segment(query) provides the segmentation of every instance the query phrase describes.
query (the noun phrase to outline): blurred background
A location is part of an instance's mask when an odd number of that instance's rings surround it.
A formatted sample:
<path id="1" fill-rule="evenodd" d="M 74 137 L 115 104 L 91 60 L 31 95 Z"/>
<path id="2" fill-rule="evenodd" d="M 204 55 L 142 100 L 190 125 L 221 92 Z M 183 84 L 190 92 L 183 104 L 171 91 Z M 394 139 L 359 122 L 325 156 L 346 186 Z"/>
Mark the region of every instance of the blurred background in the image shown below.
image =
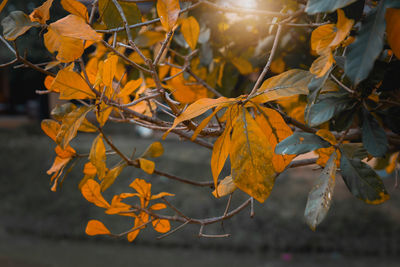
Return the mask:
<path id="1" fill-rule="evenodd" d="M 394 188 L 395 177 L 382 173 L 386 187 L 391 195 L 391 199 L 380 206 L 370 206 L 354 198 L 348 191 L 341 178 L 337 179 L 333 204 L 327 217 L 314 233 L 304 224 L 303 215 L 308 193 L 320 171 L 316 166 L 293 169 L 281 174 L 269 199 L 263 204 L 255 203 L 255 218 L 250 218 L 250 211 L 246 210 L 228 221 L 205 229 L 206 233 L 213 234 L 230 233 L 232 237 L 221 239 L 199 239 L 197 226 L 189 226 L 166 238 L 157 241 L 157 233 L 149 229 L 143 230 L 134 242 L 130 243 L 124 239 L 117 239 L 86 236 L 84 232 L 88 219 L 100 219 L 115 233 L 126 231 L 133 225 L 133 219 L 114 216 L 106 216 L 101 209 L 87 202 L 81 195 L 77 186 L 82 177 L 83 160 L 69 173 L 62 187 L 55 193 L 50 191 L 50 177 L 45 174 L 55 157 L 54 144 L 40 129 L 40 119 L 47 118 L 54 100 L 35 94 L 35 90 L 44 90 L 43 82 L 44 76 L 29 69 L 16 67 L 0 69 L 0 267 L 83 266 L 294 266 L 400 266 L 400 191 Z M 128 185 L 136 178 L 143 178 L 152 183 L 154 193 L 164 191 L 177 194 L 171 201 L 190 216 L 201 218 L 221 215 L 224 211 L 227 199 L 214 199 L 209 188 L 196 188 L 130 168 L 126 168 L 116 182 L 104 195 L 109 201 L 114 194 L 130 191 Z M 156 161 L 156 168 L 176 175 L 200 181 L 211 180 L 209 159 L 212 151 L 171 137 L 162 142 L 166 153 Z M 139 155 L 150 143 L 161 140 L 158 133 L 144 136 L 141 131 L 128 126 L 110 124 L 107 131 L 112 137 L 115 144 L 127 153 L 136 148 Z M 28 49 L 31 62 L 44 62 L 51 59 L 44 48 L 37 29 L 32 29 L 18 41 L 21 51 Z M 0 19 L 11 10 L 23 10 L 28 14 L 43 1 L 10 0 Z M 84 153 L 89 151 L 94 135 L 81 133 L 72 145 Z M 0 64 L 13 59 L 8 50 L 0 43 Z M 236 191 L 232 206 L 236 206 L 247 197 Z M 54 16 L 62 16 L 63 11 L 55 9 Z"/>

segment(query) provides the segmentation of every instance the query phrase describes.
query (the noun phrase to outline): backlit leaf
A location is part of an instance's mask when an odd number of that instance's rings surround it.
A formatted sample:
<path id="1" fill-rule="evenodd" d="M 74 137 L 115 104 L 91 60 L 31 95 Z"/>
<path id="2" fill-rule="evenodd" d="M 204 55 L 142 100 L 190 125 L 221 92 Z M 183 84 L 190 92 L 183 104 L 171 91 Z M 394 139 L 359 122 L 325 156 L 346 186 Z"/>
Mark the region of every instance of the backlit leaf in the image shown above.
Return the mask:
<path id="1" fill-rule="evenodd" d="M 57 122 L 53 120 L 49 119 L 46 119 L 41 122 L 41 127 L 44 132 L 54 141 L 56 142 L 56 138 L 58 133 L 60 129 L 60 124 Z"/>
<path id="2" fill-rule="evenodd" d="M 157 6 L 156 4 L 157 12 L 157 13 L 160 19 L 162 25 L 165 30 L 165 31 L 169 32 L 169 31 L 173 30 L 177 22 L 179 16 L 180 10 L 179 0 L 157 0 Z"/>
<path id="3" fill-rule="evenodd" d="M 379 204 L 384 202 L 390 198 L 385 188 L 382 180 L 370 166 L 363 162 L 357 159 L 349 159 L 343 152 L 340 163 L 341 173 L 343 178 L 348 188 L 353 195 L 358 198 L 369 204 Z"/>
<path id="4" fill-rule="evenodd" d="M 312 14 L 324 12 L 332 12 L 336 10 L 337 9 L 347 6 L 356 1 L 357 0 L 308 0 L 306 8 L 306 12 L 309 14 Z"/>
<path id="5" fill-rule="evenodd" d="M 51 87 L 51 91 L 60 91 L 60 99 L 67 99 L 65 100 L 74 99 L 78 99 L 95 98 L 95 95 L 82 76 L 75 72 L 65 69 L 59 71 Z"/>
<path id="6" fill-rule="evenodd" d="M 6 40 L 12 41 L 22 35 L 32 27 L 35 26 L 33 27 L 41 26 L 36 22 L 32 22 L 28 16 L 24 12 L 20 11 L 13 11 L 6 17 L 1 21 L 1 24 L 3 28 L 3 34 Z"/>
<path id="7" fill-rule="evenodd" d="M 316 227 L 320 224 L 326 216 L 329 210 L 331 203 L 333 195 L 335 185 L 336 169 L 336 154 L 334 153 L 330 156 L 329 160 L 309 194 L 304 215 L 307 223 L 314 232 Z"/>
<path id="8" fill-rule="evenodd" d="M 196 19 L 192 16 L 189 17 L 184 19 L 182 19 L 181 30 L 184 37 L 186 41 L 189 45 L 192 50 L 195 50 L 199 36 L 200 32 L 200 28 L 199 24 Z"/>
<path id="9" fill-rule="evenodd" d="M 237 188 L 237 187 L 234 182 L 231 175 L 226 177 L 218 184 L 216 191 L 215 189 L 212 193 L 215 196 L 213 197 L 219 198 L 230 194 L 234 192 Z"/>
<path id="10" fill-rule="evenodd" d="M 107 229 L 103 223 L 97 220 L 90 220 L 88 223 L 85 231 L 87 235 L 93 236 L 96 235 L 106 235 L 111 234 L 109 230 Z"/>
<path id="11" fill-rule="evenodd" d="M 331 68 L 331 67 L 335 61 L 332 53 L 331 48 L 328 47 L 321 51 L 321 56 L 316 59 L 312 64 L 310 70 L 312 74 L 316 75 L 317 78 L 320 78 L 324 76 Z"/>
<path id="12" fill-rule="evenodd" d="M 312 50 L 317 52 L 318 53 L 323 50 L 330 47 L 330 46 L 336 35 L 335 29 L 335 25 L 333 24 L 328 24 L 320 26 L 313 31 L 311 37 L 311 46 Z"/>
<path id="13" fill-rule="evenodd" d="M 99 179 L 103 179 L 105 177 L 106 171 L 106 149 L 102 138 L 99 134 L 94 141 L 93 141 L 89 156 L 89 159 L 91 162 L 96 168 Z"/>
<path id="14" fill-rule="evenodd" d="M 348 35 L 354 23 L 354 20 L 346 18 L 344 11 L 338 8 L 337 12 L 338 18 L 336 26 L 336 33 L 335 37 L 330 44 L 330 47 L 334 47 L 338 46 L 341 42 L 345 40 L 345 39 Z"/>
<path id="15" fill-rule="evenodd" d="M 124 168 L 125 166 L 124 164 L 120 164 L 108 171 L 101 183 L 101 191 L 103 192 L 106 190 L 114 183 L 116 179 L 120 174 Z"/>
<path id="16" fill-rule="evenodd" d="M 276 146 L 275 151 L 276 154 L 286 155 L 287 154 L 292 155 L 296 155 L 310 152 L 320 148 L 326 148 L 332 146 L 331 144 L 315 134 L 302 132 L 295 132 L 294 134 L 282 141 Z"/>
<path id="17" fill-rule="evenodd" d="M 104 208 L 109 208 L 110 204 L 105 200 L 101 194 L 100 190 L 100 186 L 97 182 L 92 179 L 90 179 L 82 186 L 81 191 L 82 195 L 84 196 L 86 200 L 94 204 L 99 207 Z"/>
<path id="18" fill-rule="evenodd" d="M 246 75 L 252 73 L 253 71 L 253 67 L 249 61 L 241 57 L 235 57 L 231 59 L 231 63 L 237 68 L 242 75 Z"/>
<path id="19" fill-rule="evenodd" d="M 47 0 L 39 7 L 35 9 L 34 10 L 29 16 L 32 22 L 38 22 L 41 24 L 46 24 L 47 20 L 49 20 L 50 16 L 50 7 L 52 6 L 53 0 Z"/>
<path id="20" fill-rule="evenodd" d="M 193 134 L 191 138 L 191 140 L 195 140 L 200 133 L 208 124 L 211 120 L 221 109 L 221 107 L 216 107 L 214 111 L 201 122 L 196 129 Z"/>
<path id="21" fill-rule="evenodd" d="M 251 116 L 247 110 L 243 108 L 236 120 L 233 127 L 232 138 L 230 155 L 232 179 L 237 187 L 251 196 L 260 202 L 264 202 L 269 195 L 274 185 L 276 175 L 272 165 L 273 152 L 266 137 L 255 121 Z"/>
<path id="22" fill-rule="evenodd" d="M 276 100 L 281 98 L 301 94 L 308 94 L 308 85 L 311 80 L 313 76 L 310 72 L 298 69 L 292 69 L 281 74 L 267 79 L 257 91 L 258 96 L 255 97 L 251 100 L 258 103 L 264 103 L 270 101 Z"/>
<path id="23" fill-rule="evenodd" d="M 65 10 L 72 14 L 76 15 L 81 17 L 87 21 L 89 21 L 89 18 L 87 8 L 80 2 L 76 0 L 61 0 L 61 4 Z"/>
<path id="24" fill-rule="evenodd" d="M 75 137 L 80 126 L 84 120 L 88 112 L 92 111 L 92 107 L 82 106 L 81 106 L 64 116 L 61 127 L 57 135 L 56 139 L 56 143 L 60 145 L 63 148 L 67 147 L 67 146 L 71 140 Z"/>

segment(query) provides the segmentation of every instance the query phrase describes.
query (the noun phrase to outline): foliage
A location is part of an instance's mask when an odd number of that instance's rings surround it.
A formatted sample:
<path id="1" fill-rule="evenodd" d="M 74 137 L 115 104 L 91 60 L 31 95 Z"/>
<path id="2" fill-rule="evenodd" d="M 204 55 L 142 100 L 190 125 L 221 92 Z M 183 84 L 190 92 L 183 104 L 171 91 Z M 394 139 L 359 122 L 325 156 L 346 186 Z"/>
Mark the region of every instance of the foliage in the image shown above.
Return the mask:
<path id="1" fill-rule="evenodd" d="M 279 175 L 286 169 L 315 164 L 323 168 L 309 195 L 305 212 L 306 221 L 313 230 L 323 221 L 331 204 L 338 170 L 352 195 L 369 204 L 380 204 L 390 198 L 383 182 L 369 162 L 373 159 L 391 158 L 386 165 L 387 172 L 393 172 L 398 161 L 399 139 L 395 115 L 400 105 L 396 100 L 399 85 L 393 65 L 398 65 L 400 6 L 396 1 L 382 0 L 375 4 L 362 1 L 342 1 L 310 0 L 306 3 L 302 1 L 267 1 L 269 10 L 226 6 L 207 0 L 188 1 L 156 0 L 151 11 L 144 14 L 136 1 L 96 0 L 89 8 L 75 0 L 61 0 L 60 4 L 70 14 L 54 22 L 50 13 L 54 0 L 47 0 L 29 15 L 15 10 L 2 20 L 3 34 L 0 39 L 14 56 L 15 60 L 0 66 L 4 67 L 20 62 L 46 75 L 44 82 L 45 89 L 38 94 L 58 94 L 61 100 L 74 101 L 56 107 L 52 112 L 52 119 L 42 120 L 42 129 L 56 144 L 56 157 L 48 173 L 51 177 L 52 192 L 61 186 L 70 170 L 80 158 L 87 158 L 79 188 L 84 198 L 111 214 L 135 218 L 132 229 L 115 235 L 100 221 L 90 220 L 85 231 L 89 235 L 125 236 L 132 242 L 142 230 L 150 225 L 165 238 L 189 223 L 200 225 L 199 237 L 224 237 L 228 235 L 208 235 L 203 233 L 204 226 L 231 218 L 249 205 L 253 211 L 254 199 L 262 203 L 268 198 Z M 155 142 L 138 157 L 134 148 L 131 156 L 125 155 L 104 131 L 111 121 L 138 125 L 163 132 L 163 139 L 172 133 L 212 151 L 211 163 L 212 179 L 201 182 L 175 176 L 157 169 L 153 160 L 164 153 L 161 142 Z M 152 195 L 150 182 L 137 178 L 129 185 L 135 192 L 116 194 L 109 203 L 102 195 L 128 166 L 193 186 L 209 187 L 215 198 L 229 197 L 224 215 L 211 218 L 195 219 L 184 214 L 169 201 L 172 194 L 164 192 Z M 45 65 L 32 63 L 18 52 L 18 38 L 33 27 L 42 28 L 44 45 L 54 59 Z M 76 151 L 70 143 L 80 131 L 96 134 L 90 152 Z M 231 197 L 240 190 L 250 197 L 235 209 L 230 209 Z M 309 56 L 299 61 L 290 60 L 290 54 L 296 54 L 302 45 Z M 297 155 L 314 152 L 319 156 L 295 161 Z M 244 45 L 238 35 L 239 31 L 249 42 Z M 230 166 L 230 175 L 224 175 L 224 166 Z M 181 223 L 171 231 L 171 222 Z M 2 0 L 0 12 L 9 1 Z M 262 59 L 267 53 L 268 57 L 265 67 Z M 232 17 L 232 14 L 243 14 L 243 18 Z M 120 161 L 113 165 L 110 160 L 116 158 Z M 291 41 L 298 37 L 298 43 Z"/>

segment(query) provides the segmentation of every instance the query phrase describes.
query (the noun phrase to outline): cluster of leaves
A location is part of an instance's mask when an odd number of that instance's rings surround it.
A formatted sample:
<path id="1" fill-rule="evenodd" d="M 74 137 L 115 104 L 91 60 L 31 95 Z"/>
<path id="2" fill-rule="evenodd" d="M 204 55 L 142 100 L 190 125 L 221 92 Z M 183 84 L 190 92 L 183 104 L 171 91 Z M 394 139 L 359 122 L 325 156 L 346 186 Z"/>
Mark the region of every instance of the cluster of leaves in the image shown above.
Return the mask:
<path id="1" fill-rule="evenodd" d="M 295 1 L 282 1 L 270 11 L 223 6 L 207 0 L 188 1 L 156 0 L 155 8 L 146 14 L 141 14 L 140 5 L 134 1 L 102 0 L 94 1 L 90 14 L 83 4 L 75 0 L 61 0 L 62 7 L 71 14 L 47 25 L 53 0 L 47 0 L 29 15 L 21 11 L 12 11 L 2 22 L 4 36 L 2 40 L 19 61 L 46 74 L 43 93 L 58 93 L 61 100 L 76 100 L 56 107 L 51 113 L 54 118 L 42 121 L 42 129 L 56 144 L 54 165 L 48 170 L 54 192 L 79 158 L 88 158 L 79 187 L 84 197 L 107 213 L 136 218 L 133 228 L 117 236 L 126 235 L 129 241 L 133 241 L 141 230 L 151 223 L 156 231 L 167 235 L 189 223 L 201 225 L 199 236 L 205 225 L 228 219 L 256 200 L 262 203 L 268 198 L 279 174 L 291 167 L 318 164 L 323 169 L 309 195 L 305 211 L 306 221 L 313 230 L 325 217 L 331 204 L 338 169 L 351 194 L 369 204 L 378 204 L 390 199 L 382 180 L 368 161 L 374 158 L 390 173 L 396 168 L 400 141 L 398 123 L 399 103 L 396 98 L 399 87 L 393 67 L 398 65 L 400 54 L 400 5 L 398 1 L 388 0 L 365 4 L 363 0 L 309 0 L 305 6 Z M 155 142 L 139 157 L 124 155 L 103 131 L 108 121 L 134 124 L 164 132 L 163 138 L 172 133 L 212 150 L 211 167 L 213 182 L 199 182 L 182 178 L 157 170 L 151 158 L 160 157 L 163 153 L 161 142 Z M 110 204 L 100 194 L 111 186 L 123 170 L 127 166 L 139 168 L 149 174 L 158 174 L 177 181 L 197 186 L 210 186 L 216 199 L 230 195 L 224 216 L 202 219 L 194 219 L 185 215 L 164 198 L 170 193 L 151 194 L 151 184 L 142 179 L 135 179 L 130 186 L 138 193 L 124 193 L 114 196 Z M 33 27 L 41 27 L 46 31 L 43 37 L 45 46 L 55 59 L 43 68 L 28 61 L 18 53 L 16 39 Z M 256 21 L 249 21 L 247 33 L 258 38 L 254 46 L 241 47 L 229 33 L 232 22 L 225 13 L 253 14 L 270 27 L 264 30 Z M 310 32 L 311 57 L 317 57 L 309 64 L 301 63 L 292 68 L 286 57 L 296 48 L 283 41 Z M 70 144 L 79 131 L 98 133 L 88 154 L 78 153 Z M 88 235 L 112 234 L 101 222 L 92 219 L 85 230 Z M 251 196 L 246 202 L 229 212 L 230 199 L 237 189 Z M 216 24 L 201 13 L 194 12 L 201 6 L 217 12 L 211 14 L 220 18 Z M 305 160 L 294 160 L 296 156 L 314 151 L 319 157 Z M 268 52 L 269 56 L 265 66 L 260 72 L 257 60 Z M 109 170 L 107 158 L 116 156 L 121 160 Z M 231 174 L 222 179 L 222 170 L 229 163 Z M 175 216 L 156 213 L 168 206 Z M 182 222 L 181 226 L 171 231 L 170 221 Z M 161 199 L 165 202 L 150 205 L 150 200 Z M 163 113 L 173 119 L 163 119 L 158 113 Z M 8 1 L 2 0 L 0 11 Z M 139 203 L 125 202 L 136 198 Z M 269 70 L 277 75 L 267 77 Z M 14 42 L 14 50 L 6 40 Z"/>

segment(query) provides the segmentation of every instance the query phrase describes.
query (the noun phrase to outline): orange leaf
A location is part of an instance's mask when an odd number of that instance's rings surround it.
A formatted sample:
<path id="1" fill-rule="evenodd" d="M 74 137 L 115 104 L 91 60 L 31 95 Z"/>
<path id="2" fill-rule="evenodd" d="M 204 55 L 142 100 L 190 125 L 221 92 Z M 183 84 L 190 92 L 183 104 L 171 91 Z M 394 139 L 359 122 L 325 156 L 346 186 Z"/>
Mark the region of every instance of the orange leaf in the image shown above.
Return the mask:
<path id="1" fill-rule="evenodd" d="M 200 133 L 208 124 L 215 115 L 220 111 L 222 107 L 217 107 L 213 112 L 200 123 L 194 132 L 191 138 L 191 140 L 195 140 Z"/>
<path id="2" fill-rule="evenodd" d="M 49 75 L 47 76 L 46 77 L 44 81 L 45 88 L 48 90 L 51 90 L 52 85 L 55 79 L 55 78 Z M 58 90 L 57 92 L 59 92 Z"/>
<path id="3" fill-rule="evenodd" d="M 43 3 L 40 7 L 36 8 L 29 16 L 32 22 L 38 22 L 41 24 L 46 24 L 47 20 L 49 20 L 50 16 L 50 15 L 49 11 L 51 6 L 52 6 L 53 0 L 47 0 L 47 1 Z"/>
<path id="4" fill-rule="evenodd" d="M 114 77 L 117 71 L 118 56 L 111 54 L 104 62 L 102 76 L 102 80 L 105 85 L 110 88 L 113 88 L 112 84 L 113 82 Z"/>
<path id="5" fill-rule="evenodd" d="M 189 45 L 192 50 L 195 50 L 199 36 L 200 32 L 200 28 L 199 24 L 196 19 L 192 16 L 189 17 L 184 19 L 182 19 L 181 31 L 186 41 Z"/>
<path id="6" fill-rule="evenodd" d="M 124 168 L 126 166 L 123 164 L 119 165 L 118 165 L 107 172 L 106 176 L 103 179 L 101 183 L 101 191 L 103 192 L 109 188 L 115 181 L 116 179 L 120 174 Z"/>
<path id="7" fill-rule="evenodd" d="M 160 192 L 162 193 L 157 193 L 159 194 L 153 195 L 151 196 L 151 200 L 157 199 L 167 196 L 176 196 L 173 194 L 165 192 Z"/>
<path id="8" fill-rule="evenodd" d="M 107 235 L 111 234 L 109 230 L 107 229 L 103 223 L 97 220 L 90 220 L 88 223 L 85 231 L 87 235 L 93 236 L 96 235 Z"/>
<path id="9" fill-rule="evenodd" d="M 56 137 L 60 129 L 60 124 L 54 120 L 48 119 L 46 119 L 41 122 L 41 127 L 44 132 L 54 141 L 56 142 Z"/>
<path id="10" fill-rule="evenodd" d="M 95 98 L 95 95 L 86 82 L 81 76 L 81 75 L 73 71 L 65 69 L 59 71 L 51 87 L 51 91 L 60 91 L 60 99 L 78 99 Z"/>
<path id="11" fill-rule="evenodd" d="M 252 73 L 253 71 L 253 67 L 249 61 L 241 57 L 235 57 L 231 59 L 231 63 L 237 68 L 242 75 L 246 75 Z"/>
<path id="12" fill-rule="evenodd" d="M 151 196 L 151 184 L 146 182 L 145 180 L 137 178 L 137 179 L 134 180 L 129 186 L 134 189 L 139 193 L 141 202 L 141 207 L 147 207 Z"/>
<path id="13" fill-rule="evenodd" d="M 311 48 L 318 53 L 322 50 L 326 48 L 330 47 L 330 45 L 335 38 L 336 35 L 335 30 L 335 25 L 333 24 L 328 24 L 320 26 L 313 31 L 311 35 Z"/>
<path id="14" fill-rule="evenodd" d="M 122 90 L 118 93 L 118 97 L 125 97 L 131 95 L 135 90 L 139 88 L 140 84 L 141 86 L 143 82 L 143 80 L 144 79 L 140 78 L 136 80 L 132 80 L 127 83 Z"/>
<path id="15" fill-rule="evenodd" d="M 164 150 L 162 144 L 159 142 L 153 142 L 146 150 L 141 156 L 143 158 L 156 158 L 162 156 L 162 155 L 164 152 Z"/>
<path id="16" fill-rule="evenodd" d="M 61 158 L 69 158 L 69 159 L 75 156 L 76 152 L 71 146 L 69 146 L 64 149 L 63 149 L 59 146 L 58 145 L 55 149 L 56 154 Z"/>
<path id="17" fill-rule="evenodd" d="M 91 162 L 87 162 L 84 166 L 83 174 L 84 173 L 86 175 L 96 175 L 97 171 L 96 172 L 96 168 Z"/>
<path id="18" fill-rule="evenodd" d="M 265 135 L 246 109 L 243 107 L 234 124 L 231 139 L 235 141 L 231 143 L 230 155 L 231 165 L 231 172 L 233 180 L 236 186 L 260 202 L 264 202 L 272 190 L 275 180 L 276 175 L 274 171 L 272 163 L 273 153 L 272 149 Z"/>
<path id="19" fill-rule="evenodd" d="M 100 190 L 100 186 L 95 180 L 91 179 L 90 179 L 82 186 L 81 191 L 82 195 L 84 196 L 86 200 L 94 204 L 99 207 L 108 209 L 109 207 L 110 209 L 110 204 L 105 200 L 101 194 Z"/>
<path id="20" fill-rule="evenodd" d="M 155 230 L 160 233 L 164 233 L 168 232 L 171 229 L 169 220 L 163 219 L 157 219 L 152 222 L 152 223 L 154 230 Z"/>
<path id="21" fill-rule="evenodd" d="M 400 59 L 400 9 L 387 8 L 386 15 L 385 17 L 386 21 L 386 26 L 387 36 L 388 42 L 396 57 Z"/>
<path id="22" fill-rule="evenodd" d="M 317 76 L 316 77 L 320 78 L 324 76 L 329 70 L 335 61 L 332 52 L 333 51 L 329 48 L 325 48 L 325 49 L 319 52 L 321 56 L 316 59 L 312 64 L 310 70 L 310 72 Z"/>
<path id="23" fill-rule="evenodd" d="M 3 0 L 0 4 L 0 14 L 1 12 L 4 8 L 6 5 L 8 1 L 9 0 Z"/>
<path id="24" fill-rule="evenodd" d="M 232 176 L 227 176 L 218 184 L 217 189 L 212 192 L 213 195 L 217 198 L 219 198 L 225 196 L 234 192 L 237 188 L 237 187 L 233 181 Z"/>
<path id="25" fill-rule="evenodd" d="M 101 102 L 99 106 L 100 107 L 99 110 L 96 111 L 96 116 L 97 120 L 99 123 L 101 127 L 103 127 L 107 121 L 112 111 L 113 110 L 111 106 L 109 106 L 103 102 Z"/>
<path id="26" fill-rule="evenodd" d="M 167 208 L 167 206 L 163 203 L 158 203 L 153 205 L 149 208 L 152 210 L 161 210 Z"/>
<path id="27" fill-rule="evenodd" d="M 267 138 L 268 142 L 272 149 L 274 151 L 277 144 L 286 138 L 292 135 L 292 131 L 286 123 L 278 112 L 272 109 L 266 108 L 261 106 L 257 106 L 258 112 L 255 118 L 258 125 L 261 129 Z M 295 155 L 278 155 L 274 153 L 273 155 L 272 162 L 275 171 L 279 173 L 284 171 L 287 165 L 291 162 Z"/>
<path id="28" fill-rule="evenodd" d="M 81 3 L 75 0 L 61 0 L 61 4 L 65 10 L 72 14 L 76 15 L 81 17 L 87 21 L 89 20 L 88 12 L 86 6 Z"/>
<path id="29" fill-rule="evenodd" d="M 154 162 L 144 158 L 138 158 L 139 162 L 140 168 L 144 171 L 149 174 L 153 174 L 155 168 L 155 164 Z"/>
<path id="30" fill-rule="evenodd" d="M 338 18 L 336 26 L 336 33 L 335 37 L 332 41 L 329 46 L 334 48 L 340 44 L 348 35 L 349 34 L 354 23 L 354 20 L 346 18 L 344 11 L 342 9 L 338 9 L 337 12 Z"/>
<path id="31" fill-rule="evenodd" d="M 166 32 L 170 32 L 169 31 L 173 30 L 177 22 L 179 16 L 180 10 L 179 0 L 158 0 L 156 6 L 158 15 L 160 18 L 161 23 Z"/>
<path id="32" fill-rule="evenodd" d="M 282 57 L 280 57 L 272 61 L 270 68 L 271 71 L 278 74 L 284 72 L 285 68 L 285 63 Z"/>
<path id="33" fill-rule="evenodd" d="M 202 114 L 208 110 L 214 107 L 219 106 L 225 106 L 235 102 L 237 100 L 233 99 L 224 97 L 221 97 L 217 99 L 204 98 L 198 100 L 192 104 L 174 120 L 174 122 L 172 126 L 163 136 L 164 140 L 168 133 L 172 130 L 180 123 L 184 121 L 189 120 Z"/>
<path id="34" fill-rule="evenodd" d="M 50 175 L 54 173 L 56 173 L 63 169 L 68 163 L 71 159 L 72 158 L 62 158 L 58 156 L 57 156 L 54 161 L 52 166 L 51 167 L 47 172 L 48 175 Z M 53 179 L 56 177 L 52 178 Z"/>
<path id="35" fill-rule="evenodd" d="M 102 138 L 99 134 L 94 141 L 93 141 L 89 156 L 90 161 L 96 168 L 99 179 L 103 179 L 106 173 L 106 149 Z"/>

